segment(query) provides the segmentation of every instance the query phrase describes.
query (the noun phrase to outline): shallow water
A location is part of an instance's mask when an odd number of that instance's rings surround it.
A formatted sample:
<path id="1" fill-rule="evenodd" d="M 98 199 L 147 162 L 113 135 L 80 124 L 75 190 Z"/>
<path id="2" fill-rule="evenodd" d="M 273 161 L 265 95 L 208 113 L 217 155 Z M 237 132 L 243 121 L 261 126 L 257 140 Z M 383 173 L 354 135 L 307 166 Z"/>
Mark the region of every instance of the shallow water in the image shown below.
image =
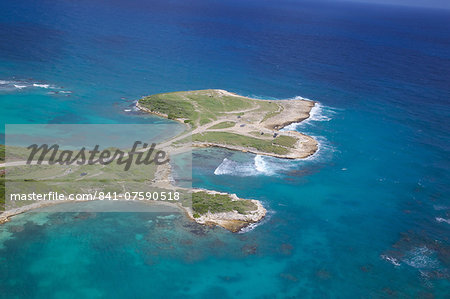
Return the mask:
<path id="1" fill-rule="evenodd" d="M 444 297 L 449 287 L 450 248 L 449 239 L 450 223 L 448 136 L 450 57 L 448 12 L 368 5 L 250 1 L 183 2 L 143 1 L 50 2 L 0 2 L 0 114 L 5 123 L 158 123 L 167 125 L 169 133 L 181 128 L 173 122 L 138 113 L 132 110 L 134 101 L 144 95 L 160 92 L 206 88 L 222 88 L 245 95 L 271 99 L 302 97 L 321 102 L 315 116 L 295 128 L 315 137 L 320 141 L 320 151 L 305 161 L 285 161 L 215 149 L 202 149 L 194 153 L 194 186 L 235 193 L 240 197 L 260 199 L 270 211 L 268 219 L 245 234 L 231 234 L 219 228 L 211 229 L 191 223 L 180 214 L 136 213 L 75 214 L 71 213 L 26 213 L 0 227 L 0 297 L 49 298 L 141 296 L 152 293 L 176 298 L 183 295 L 233 297 L 237 296 L 366 297 Z"/>

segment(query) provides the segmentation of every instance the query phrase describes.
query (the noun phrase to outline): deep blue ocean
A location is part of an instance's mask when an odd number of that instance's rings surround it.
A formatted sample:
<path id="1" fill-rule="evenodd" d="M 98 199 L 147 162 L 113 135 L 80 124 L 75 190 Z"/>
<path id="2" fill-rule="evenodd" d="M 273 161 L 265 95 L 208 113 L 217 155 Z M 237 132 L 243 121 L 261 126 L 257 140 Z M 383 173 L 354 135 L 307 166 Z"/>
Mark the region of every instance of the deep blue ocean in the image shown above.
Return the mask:
<path id="1" fill-rule="evenodd" d="M 261 200 L 270 212 L 264 222 L 245 233 L 233 234 L 220 228 L 207 228 L 191 222 L 181 214 L 131 213 L 28 213 L 17 216 L 0 227 L 0 298 L 143 298 L 156 297 L 237 298 L 288 297 L 315 298 L 448 298 L 450 294 L 450 213 L 449 141 L 450 91 L 450 11 L 390 6 L 365 5 L 342 2 L 202 0 L 186 1 L 101 0 L 91 1 L 5 1 L 0 2 L 0 114 L 3 123 L 158 123 L 167 125 L 168 136 L 180 128 L 176 123 L 132 111 L 133 103 L 142 96 L 161 92 L 213 88 L 218 88 L 262 99 L 284 99 L 299 96 L 319 102 L 310 120 L 297 126 L 297 130 L 315 136 L 320 142 L 320 151 L 305 161 L 286 161 L 215 149 L 199 150 L 194 153 L 193 186 L 235 193 L 241 197 Z"/>

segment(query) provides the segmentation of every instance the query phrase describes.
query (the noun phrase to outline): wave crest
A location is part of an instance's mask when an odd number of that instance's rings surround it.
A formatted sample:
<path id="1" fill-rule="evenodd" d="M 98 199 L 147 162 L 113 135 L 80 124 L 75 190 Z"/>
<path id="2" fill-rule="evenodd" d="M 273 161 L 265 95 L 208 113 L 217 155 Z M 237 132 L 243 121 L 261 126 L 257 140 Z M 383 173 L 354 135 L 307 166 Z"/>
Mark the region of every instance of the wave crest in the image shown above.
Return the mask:
<path id="1" fill-rule="evenodd" d="M 308 125 L 312 125 L 315 122 L 321 122 L 328 121 L 332 120 L 332 117 L 336 114 L 336 110 L 328 106 L 326 106 L 316 101 L 314 106 L 310 112 L 310 116 L 306 119 L 300 122 L 293 123 L 283 128 L 282 131 L 290 130 L 293 131 L 297 130 Z M 302 97 L 298 96 L 292 99 L 297 99 L 310 100 Z"/>
<path id="2" fill-rule="evenodd" d="M 15 79 L 11 80 L 0 80 L 0 91 L 4 91 L 8 92 L 17 91 L 27 88 L 36 88 L 49 89 L 56 93 L 61 93 L 68 94 L 72 93 L 71 91 L 59 90 L 63 88 L 62 87 L 58 87 L 54 85 L 37 81 L 34 81 L 22 79 Z"/>
<path id="3" fill-rule="evenodd" d="M 229 175 L 246 176 L 269 175 L 274 175 L 273 168 L 274 167 L 270 167 L 264 157 L 260 155 L 256 155 L 252 161 L 248 162 L 238 162 L 231 160 L 227 158 L 224 158 L 221 164 L 215 169 L 214 174 L 217 175 Z"/>

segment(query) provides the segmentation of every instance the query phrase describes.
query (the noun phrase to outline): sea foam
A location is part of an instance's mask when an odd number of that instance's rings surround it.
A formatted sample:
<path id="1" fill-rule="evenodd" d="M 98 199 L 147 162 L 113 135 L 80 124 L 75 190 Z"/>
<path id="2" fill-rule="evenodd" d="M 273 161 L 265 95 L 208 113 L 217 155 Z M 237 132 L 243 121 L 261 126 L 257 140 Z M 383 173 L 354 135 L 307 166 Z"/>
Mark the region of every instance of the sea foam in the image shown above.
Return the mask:
<path id="1" fill-rule="evenodd" d="M 445 271 L 445 269 L 442 269 L 441 265 L 438 259 L 437 260 L 436 251 L 432 250 L 425 246 L 416 247 L 406 253 L 402 260 L 403 262 L 412 267 L 419 270 L 422 276 L 427 277 L 429 276 L 431 272 L 440 271 L 438 272 Z"/>
<path id="2" fill-rule="evenodd" d="M 215 169 L 214 174 L 219 175 L 250 176 L 256 176 L 260 175 L 271 176 L 302 167 L 304 163 L 317 162 L 327 160 L 331 157 L 332 153 L 336 151 L 334 147 L 327 141 L 325 137 L 319 136 L 312 136 L 318 143 L 318 150 L 312 155 L 304 159 L 296 160 L 287 160 L 271 157 L 259 155 L 256 155 L 252 161 L 248 162 L 239 162 L 226 158 L 224 158 L 221 164 Z M 306 122 L 329 121 L 335 112 L 333 108 L 327 107 L 317 102 L 310 112 L 310 117 L 305 121 L 298 123 L 294 123 L 282 129 L 282 131 L 291 130 L 297 130 Z M 292 99 L 311 100 L 299 96 Z"/>
<path id="3" fill-rule="evenodd" d="M 450 219 L 440 218 L 442 217 L 437 217 L 434 219 L 438 222 L 444 222 L 448 224 L 450 224 Z"/>
<path id="4" fill-rule="evenodd" d="M 48 84 L 43 84 L 33 83 L 34 88 L 35 87 L 38 87 L 47 89 L 51 86 Z"/>
<path id="5" fill-rule="evenodd" d="M 35 82 L 25 79 L 19 79 L 15 80 L 0 80 L 0 90 L 10 92 L 32 87 L 38 88 L 51 89 L 61 89 L 57 87 L 49 84 L 45 84 L 38 81 L 33 81 Z M 62 93 L 71 93 L 71 91 L 59 91 Z"/>
<path id="6" fill-rule="evenodd" d="M 389 262 L 395 266 L 397 266 L 397 267 L 401 265 L 399 261 L 395 258 L 390 256 L 385 255 L 381 255 L 381 258 Z"/>
<path id="7" fill-rule="evenodd" d="M 311 109 L 310 114 L 308 118 L 300 122 L 293 123 L 283 128 L 282 131 L 286 131 L 289 130 L 294 131 L 300 128 L 308 125 L 312 125 L 315 122 L 319 122 L 328 121 L 332 120 L 333 115 L 336 113 L 336 110 L 330 107 L 324 105 L 316 101 L 315 104 Z M 298 96 L 292 99 L 311 100 Z"/>
<path id="8" fill-rule="evenodd" d="M 243 228 L 238 232 L 239 234 L 246 233 L 255 229 L 255 228 L 268 222 L 272 216 L 275 212 L 272 210 L 267 210 L 266 216 L 260 221 L 256 223 L 252 223 L 247 226 Z M 262 204 L 266 207 L 268 206 L 264 203 Z"/>
<path id="9" fill-rule="evenodd" d="M 257 154 L 252 161 L 246 162 L 239 162 L 226 158 L 224 158 L 221 164 L 215 169 L 214 174 L 217 175 L 228 175 L 247 176 L 268 175 L 272 175 L 273 173 L 272 169 L 265 160 L 266 157 L 261 156 Z"/>
<path id="10" fill-rule="evenodd" d="M 274 176 L 289 172 L 289 171 L 301 168 L 310 163 L 321 163 L 330 160 L 333 154 L 336 150 L 324 137 L 318 136 L 311 136 L 318 141 L 318 150 L 312 155 L 304 159 L 294 160 L 289 160 L 260 155 L 255 155 L 253 159 L 249 161 L 241 162 L 235 161 L 229 158 L 224 158 L 220 165 L 214 170 L 214 174 L 217 175 L 250 176 L 258 176 L 262 175 L 267 176 Z"/>

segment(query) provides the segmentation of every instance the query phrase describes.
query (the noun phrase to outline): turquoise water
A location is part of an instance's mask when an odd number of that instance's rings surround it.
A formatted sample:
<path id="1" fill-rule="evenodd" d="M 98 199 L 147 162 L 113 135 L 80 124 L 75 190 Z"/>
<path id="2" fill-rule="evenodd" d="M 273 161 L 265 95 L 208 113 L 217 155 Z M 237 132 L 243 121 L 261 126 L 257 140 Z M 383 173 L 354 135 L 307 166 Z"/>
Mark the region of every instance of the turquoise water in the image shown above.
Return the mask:
<path id="1" fill-rule="evenodd" d="M 222 88 L 245 95 L 269 99 L 304 97 L 321 102 L 312 119 L 298 126 L 297 130 L 315 136 L 320 142 L 320 152 L 306 161 L 285 161 L 214 149 L 199 150 L 194 153 L 193 186 L 231 192 L 243 197 L 261 200 L 269 210 L 269 216 L 257 227 L 243 234 L 232 234 L 222 229 L 202 227 L 175 213 L 26 213 L 0 227 L 0 297 L 42 298 L 105 297 L 111 298 L 160 296 L 235 297 L 428 297 L 445 298 L 449 288 L 450 247 L 449 240 L 450 223 L 448 139 L 450 50 L 448 12 L 367 5 L 301 2 L 239 1 L 148 2 L 138 1 L 59 2 L 5 1 L 0 4 L 0 88 L 1 116 L 5 123 L 158 123 L 177 130 L 180 125 L 132 111 L 133 102 L 144 95 L 160 92 L 206 88 Z"/>

